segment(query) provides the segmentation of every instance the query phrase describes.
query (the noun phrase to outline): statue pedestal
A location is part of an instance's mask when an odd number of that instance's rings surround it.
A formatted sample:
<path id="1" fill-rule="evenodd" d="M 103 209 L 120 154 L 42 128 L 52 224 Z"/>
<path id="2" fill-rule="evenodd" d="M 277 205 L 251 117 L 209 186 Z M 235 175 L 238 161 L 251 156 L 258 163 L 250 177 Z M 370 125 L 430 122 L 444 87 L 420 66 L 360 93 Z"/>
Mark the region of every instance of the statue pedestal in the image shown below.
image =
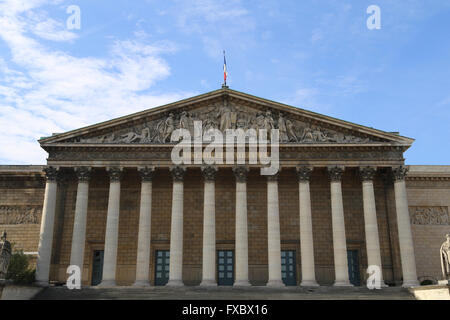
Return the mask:
<path id="1" fill-rule="evenodd" d="M 415 297 L 418 300 L 450 300 L 450 289 L 449 280 L 441 280 L 437 285 L 423 286 L 411 288 L 409 290 Z"/>

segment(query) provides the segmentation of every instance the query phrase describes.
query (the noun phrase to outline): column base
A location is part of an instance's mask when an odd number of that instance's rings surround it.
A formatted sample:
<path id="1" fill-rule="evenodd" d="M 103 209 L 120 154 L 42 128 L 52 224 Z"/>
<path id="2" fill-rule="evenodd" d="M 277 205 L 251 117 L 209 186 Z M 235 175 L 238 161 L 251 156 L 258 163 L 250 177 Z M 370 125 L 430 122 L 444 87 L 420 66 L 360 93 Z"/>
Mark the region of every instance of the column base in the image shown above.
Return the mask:
<path id="1" fill-rule="evenodd" d="M 233 285 L 235 287 L 247 287 L 251 286 L 251 285 L 248 280 L 237 280 L 239 281 L 235 281 Z"/>
<path id="2" fill-rule="evenodd" d="M 200 284 L 201 287 L 216 287 L 217 285 L 216 281 L 214 280 L 203 280 Z"/>
<path id="3" fill-rule="evenodd" d="M 150 286 L 150 282 L 147 280 L 136 280 L 134 284 L 133 283 L 133 287 L 148 287 Z"/>
<path id="4" fill-rule="evenodd" d="M 102 280 L 102 282 L 97 286 L 100 287 L 116 287 L 117 285 L 116 286 L 116 281 L 114 280 Z"/>
<path id="5" fill-rule="evenodd" d="M 184 286 L 184 282 L 183 284 L 182 280 L 169 280 L 167 284 L 166 285 L 166 286 L 171 287 L 182 287 Z"/>
<path id="6" fill-rule="evenodd" d="M 305 280 L 301 282 L 300 286 L 303 287 L 319 287 L 320 285 L 314 280 Z"/>
<path id="7" fill-rule="evenodd" d="M 39 287 L 49 287 L 50 285 L 48 281 L 35 281 L 34 284 Z"/>
<path id="8" fill-rule="evenodd" d="M 402 285 L 402 287 L 407 288 L 413 287 L 420 286 L 419 282 L 416 280 L 407 280 L 409 281 L 404 281 Z"/>
<path id="9" fill-rule="evenodd" d="M 336 281 L 333 285 L 333 286 L 340 287 L 352 287 L 355 286 L 348 281 Z"/>
<path id="10" fill-rule="evenodd" d="M 267 284 L 266 283 L 266 287 L 285 287 L 285 284 L 281 281 L 283 280 L 269 280 Z"/>

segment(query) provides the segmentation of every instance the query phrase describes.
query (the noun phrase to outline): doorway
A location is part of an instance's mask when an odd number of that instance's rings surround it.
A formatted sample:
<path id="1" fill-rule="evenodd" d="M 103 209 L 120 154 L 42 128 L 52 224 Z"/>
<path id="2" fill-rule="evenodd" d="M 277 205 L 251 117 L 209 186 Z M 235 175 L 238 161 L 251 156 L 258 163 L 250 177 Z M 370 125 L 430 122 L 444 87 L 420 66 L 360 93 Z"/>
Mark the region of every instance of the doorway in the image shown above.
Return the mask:
<path id="1" fill-rule="evenodd" d="M 156 258 L 155 259 L 155 286 L 163 286 L 167 284 L 169 280 L 169 276 L 170 256 L 170 251 L 168 250 L 157 250 L 155 253 Z"/>
<path id="2" fill-rule="evenodd" d="M 359 286 L 361 285 L 360 276 L 360 272 L 359 259 L 358 250 L 348 250 L 347 253 L 348 265 L 349 279 L 350 283 L 354 285 L 355 286 Z"/>
<path id="3" fill-rule="evenodd" d="M 94 250 L 93 254 L 93 258 L 92 277 L 91 284 L 92 286 L 96 286 L 101 283 L 102 279 L 103 266 L 104 258 L 104 251 L 102 250 Z"/>
<path id="4" fill-rule="evenodd" d="M 282 279 L 283 283 L 287 286 L 296 286 L 297 284 L 296 273 L 296 251 L 294 250 L 284 250 L 282 251 L 281 252 L 281 263 Z"/>
<path id="5" fill-rule="evenodd" d="M 230 250 L 219 250 L 217 253 L 218 257 L 217 261 L 218 261 L 217 265 L 218 271 L 218 286 L 232 286 L 234 283 L 234 251 Z"/>

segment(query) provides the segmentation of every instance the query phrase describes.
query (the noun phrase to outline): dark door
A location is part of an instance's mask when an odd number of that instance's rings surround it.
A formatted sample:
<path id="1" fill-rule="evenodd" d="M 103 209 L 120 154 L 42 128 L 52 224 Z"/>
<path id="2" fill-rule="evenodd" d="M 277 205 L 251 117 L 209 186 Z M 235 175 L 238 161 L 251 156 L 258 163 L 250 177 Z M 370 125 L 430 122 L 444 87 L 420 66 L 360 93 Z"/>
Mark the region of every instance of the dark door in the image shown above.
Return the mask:
<path id="1" fill-rule="evenodd" d="M 158 250 L 156 251 L 155 272 L 155 285 L 158 286 L 162 286 L 166 285 L 169 279 L 169 275 L 170 255 L 170 251 L 166 250 Z"/>
<path id="2" fill-rule="evenodd" d="M 287 286 L 295 286 L 297 285 L 296 274 L 296 252 L 292 250 L 288 251 L 285 250 L 281 251 L 281 263 L 282 277 L 283 283 Z"/>
<path id="3" fill-rule="evenodd" d="M 92 278 L 91 285 L 93 286 L 97 286 L 102 281 L 103 263 L 104 251 L 102 250 L 95 250 L 93 253 L 93 261 L 92 274 Z"/>
<path id="4" fill-rule="evenodd" d="M 217 265 L 218 267 L 218 285 L 223 286 L 232 286 L 234 283 L 234 252 L 230 250 L 219 250 L 218 253 Z"/>
<path id="5" fill-rule="evenodd" d="M 358 250 L 348 250 L 347 252 L 349 276 L 350 283 L 354 285 L 355 286 L 360 286 L 360 274 L 359 263 Z"/>

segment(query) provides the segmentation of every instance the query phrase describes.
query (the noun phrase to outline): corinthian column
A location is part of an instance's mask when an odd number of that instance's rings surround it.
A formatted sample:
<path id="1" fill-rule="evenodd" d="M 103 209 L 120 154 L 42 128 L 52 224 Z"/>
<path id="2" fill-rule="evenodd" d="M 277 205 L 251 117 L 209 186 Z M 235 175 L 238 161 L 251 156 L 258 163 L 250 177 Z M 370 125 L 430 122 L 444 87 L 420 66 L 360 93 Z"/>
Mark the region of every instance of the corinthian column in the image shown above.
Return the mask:
<path id="1" fill-rule="evenodd" d="M 267 176 L 267 202 L 268 218 L 268 256 L 269 278 L 267 286 L 274 287 L 279 287 L 284 286 L 281 274 L 281 251 L 280 230 L 279 211 L 278 188 L 278 174 Z"/>
<path id="2" fill-rule="evenodd" d="M 78 179 L 78 185 L 75 212 L 72 240 L 71 254 L 70 261 L 70 265 L 75 265 L 79 267 L 82 273 L 83 271 L 84 254 L 85 244 L 86 226 L 88 202 L 89 182 L 91 175 L 91 168 L 85 167 L 74 168 Z"/>
<path id="3" fill-rule="evenodd" d="M 299 186 L 299 196 L 300 228 L 300 242 L 302 277 L 301 286 L 318 286 L 315 276 L 314 250 L 313 245 L 313 234 L 312 223 L 309 179 L 313 168 L 305 166 L 297 167 L 297 171 Z"/>
<path id="4" fill-rule="evenodd" d="M 375 199 L 373 183 L 373 179 L 376 172 L 376 168 L 369 167 L 360 168 L 360 174 L 362 182 L 363 194 L 363 202 L 364 214 L 365 230 L 367 254 L 368 262 L 368 266 L 377 266 L 380 270 L 380 276 L 381 286 L 386 287 L 383 278 L 380 249 L 379 240 L 378 227 L 376 211 Z"/>
<path id="5" fill-rule="evenodd" d="M 204 179 L 204 208 L 203 231 L 203 253 L 202 276 L 201 286 L 216 286 L 217 284 L 215 276 L 216 274 L 216 251 L 215 220 L 215 178 L 218 168 L 211 166 L 207 166 L 202 168 L 202 171 Z"/>
<path id="6" fill-rule="evenodd" d="M 406 175 L 408 171 L 407 167 L 400 166 L 400 167 L 393 168 L 395 196 L 398 229 L 400 250 L 403 278 L 403 287 L 409 287 L 418 286 L 419 284 L 416 271 L 416 266 L 413 242 L 410 220 L 408 209 L 408 204 L 405 180 Z"/>
<path id="7" fill-rule="evenodd" d="M 106 229 L 105 238 L 104 259 L 102 281 L 99 286 L 116 286 L 116 270 L 117 258 L 118 236 L 119 223 L 120 201 L 121 180 L 123 172 L 122 168 L 113 167 L 107 169 L 110 177 L 110 183 L 108 205 Z"/>
<path id="8" fill-rule="evenodd" d="M 37 285 L 44 286 L 48 286 L 49 282 L 50 263 L 51 259 L 53 236 L 54 223 L 56 206 L 57 180 L 58 169 L 52 167 L 48 167 L 44 169 L 47 179 L 46 184 L 44 199 L 41 222 L 40 235 L 39 241 L 35 280 Z"/>
<path id="9" fill-rule="evenodd" d="M 169 282 L 168 280 L 167 286 L 183 286 L 182 275 L 183 251 L 183 203 L 184 187 L 183 180 L 186 169 L 184 167 L 176 166 L 171 169 L 173 181 L 172 206 L 171 226 L 170 249 Z"/>
<path id="10" fill-rule="evenodd" d="M 136 278 L 134 286 L 149 286 L 149 268 L 150 256 L 151 234 L 151 219 L 152 197 L 152 182 L 154 171 L 154 167 L 139 167 L 138 170 L 141 176 L 141 188 L 140 211 L 139 223 L 138 242 L 137 254 L 136 273 Z"/>
<path id="11" fill-rule="evenodd" d="M 333 240 L 335 271 L 335 281 L 334 286 L 352 286 L 349 281 L 346 240 L 345 227 L 341 181 L 344 167 L 336 167 L 329 167 L 328 170 L 331 182 L 331 196 L 332 218 Z"/>
<path id="12" fill-rule="evenodd" d="M 233 170 L 236 180 L 236 224 L 235 233 L 236 231 L 235 240 L 236 262 L 236 274 L 234 286 L 250 286 L 248 274 L 248 239 L 247 216 L 247 192 L 246 188 L 247 174 L 249 170 L 246 166 L 235 166 Z"/>

